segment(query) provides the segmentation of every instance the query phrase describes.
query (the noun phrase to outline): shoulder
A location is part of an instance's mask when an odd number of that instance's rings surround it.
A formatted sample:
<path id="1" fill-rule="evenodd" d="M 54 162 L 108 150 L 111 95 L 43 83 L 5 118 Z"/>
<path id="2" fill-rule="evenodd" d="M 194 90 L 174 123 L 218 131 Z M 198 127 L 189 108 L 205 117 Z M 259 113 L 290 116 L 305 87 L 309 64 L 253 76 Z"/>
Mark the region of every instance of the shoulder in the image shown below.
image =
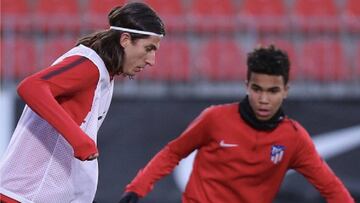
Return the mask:
<path id="1" fill-rule="evenodd" d="M 100 73 L 100 75 L 105 75 L 105 78 L 108 74 L 108 72 L 105 65 L 103 60 L 101 58 L 94 50 L 90 48 L 80 44 L 80 45 L 74 47 L 64 54 L 57 59 L 53 64 L 54 65 L 58 65 L 56 64 L 61 63 L 70 59 L 71 58 L 75 57 L 76 58 L 80 58 L 78 62 L 87 63 L 85 64 L 90 65 L 97 69 Z"/>
<path id="2" fill-rule="evenodd" d="M 227 103 L 223 104 L 218 104 L 209 106 L 202 111 L 200 115 L 202 116 L 200 117 L 210 117 L 219 118 L 217 117 L 224 115 L 228 115 L 231 111 L 231 113 L 236 112 L 237 112 L 238 107 L 238 103 Z"/>
<path id="3" fill-rule="evenodd" d="M 59 66 L 63 67 L 65 66 L 69 68 L 77 66 L 80 66 L 85 64 L 88 66 L 92 66 L 96 67 L 96 65 L 88 58 L 84 56 L 78 55 L 73 55 L 65 57 L 63 59 L 52 65 L 50 66 L 55 67 Z"/>
<path id="4" fill-rule="evenodd" d="M 307 145 L 312 143 L 312 140 L 310 135 L 306 129 L 297 121 L 289 118 L 285 118 L 284 123 L 286 126 L 287 132 L 291 132 L 292 133 L 288 133 L 298 144 L 302 145 L 306 144 Z"/>
<path id="5" fill-rule="evenodd" d="M 205 109 L 205 111 L 208 111 L 214 113 L 220 113 L 236 111 L 237 112 L 239 104 L 237 103 L 226 103 L 222 104 L 212 105 Z"/>
<path id="6" fill-rule="evenodd" d="M 210 116 L 214 117 L 218 117 L 217 118 L 224 115 L 234 114 L 238 114 L 238 103 L 223 103 L 225 104 L 220 104 L 212 105 L 208 107 L 203 110 L 202 115 Z"/>
<path id="7" fill-rule="evenodd" d="M 308 136 L 309 134 L 305 128 L 297 121 L 293 119 L 286 117 L 284 120 L 282 125 L 284 125 L 285 126 L 287 130 L 292 131 L 294 135 L 301 136 Z"/>
<path id="8" fill-rule="evenodd" d="M 79 55 L 73 55 L 67 57 L 55 64 L 51 66 L 50 72 L 61 74 L 59 73 L 67 73 L 77 75 L 75 74 L 80 74 L 81 76 L 88 75 L 94 75 L 98 77 L 99 75 L 99 71 L 97 67 L 89 58 Z M 57 70 L 56 72 L 54 71 Z"/>

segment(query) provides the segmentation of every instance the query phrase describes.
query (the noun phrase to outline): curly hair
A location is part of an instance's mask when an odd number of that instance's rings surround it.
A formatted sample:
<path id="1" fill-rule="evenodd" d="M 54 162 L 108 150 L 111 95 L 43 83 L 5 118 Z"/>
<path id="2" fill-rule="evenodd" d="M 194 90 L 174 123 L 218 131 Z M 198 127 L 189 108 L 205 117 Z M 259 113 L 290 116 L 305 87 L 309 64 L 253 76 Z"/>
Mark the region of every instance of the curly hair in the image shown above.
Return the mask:
<path id="1" fill-rule="evenodd" d="M 248 53 L 247 60 L 247 80 L 249 80 L 252 72 L 256 73 L 272 75 L 282 76 L 286 85 L 289 80 L 290 62 L 287 53 L 271 44 L 267 47 L 260 46 L 252 51 L 253 52 Z"/>

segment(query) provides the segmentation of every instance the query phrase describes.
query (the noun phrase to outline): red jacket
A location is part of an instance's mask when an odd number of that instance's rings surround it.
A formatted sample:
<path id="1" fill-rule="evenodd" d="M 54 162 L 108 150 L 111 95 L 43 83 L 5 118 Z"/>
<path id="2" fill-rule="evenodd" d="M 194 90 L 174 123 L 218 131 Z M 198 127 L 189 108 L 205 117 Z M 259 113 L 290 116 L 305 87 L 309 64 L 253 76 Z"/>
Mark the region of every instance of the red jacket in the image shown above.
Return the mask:
<path id="1" fill-rule="evenodd" d="M 18 94 L 30 108 L 55 128 L 59 132 L 60 132 L 73 148 L 80 146 L 84 146 L 84 143 L 95 144 L 81 129 L 80 126 L 91 108 L 94 94 L 99 77 L 98 67 L 88 59 L 78 55 L 68 57 L 56 64 L 40 71 L 28 77 L 21 82 L 18 87 Z M 93 154 L 97 152 L 97 148 L 89 148 L 87 149 L 81 148 L 78 155 L 83 158 L 87 158 L 87 154 Z"/>
<path id="2" fill-rule="evenodd" d="M 190 126 L 176 139 L 167 144 L 147 165 L 144 169 L 140 170 L 134 180 L 127 186 L 126 191 L 133 191 L 143 197 L 151 190 L 155 182 L 172 171 L 179 161 L 193 151 L 198 150 L 190 178 L 183 196 L 183 203 L 223 203 L 235 202 L 250 203 L 268 203 L 273 201 L 285 175 L 288 169 L 294 169 L 305 176 L 319 191 L 324 198 L 330 203 L 350 203 L 354 202 L 348 191 L 318 154 L 309 135 L 301 125 L 294 121 L 286 118 L 272 131 L 259 131 L 247 125 L 238 112 L 239 104 L 232 104 L 213 106 L 204 110 L 200 116 L 192 122 Z"/>

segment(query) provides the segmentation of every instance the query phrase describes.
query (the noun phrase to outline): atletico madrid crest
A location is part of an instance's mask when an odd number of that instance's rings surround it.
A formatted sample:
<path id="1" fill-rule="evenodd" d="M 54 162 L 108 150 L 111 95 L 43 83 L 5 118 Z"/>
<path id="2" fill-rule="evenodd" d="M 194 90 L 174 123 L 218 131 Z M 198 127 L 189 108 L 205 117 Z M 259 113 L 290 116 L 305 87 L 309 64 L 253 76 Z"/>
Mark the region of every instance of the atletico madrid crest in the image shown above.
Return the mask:
<path id="1" fill-rule="evenodd" d="M 285 146 L 279 145 L 272 145 L 271 149 L 270 160 L 275 164 L 279 164 L 282 159 L 284 155 Z"/>

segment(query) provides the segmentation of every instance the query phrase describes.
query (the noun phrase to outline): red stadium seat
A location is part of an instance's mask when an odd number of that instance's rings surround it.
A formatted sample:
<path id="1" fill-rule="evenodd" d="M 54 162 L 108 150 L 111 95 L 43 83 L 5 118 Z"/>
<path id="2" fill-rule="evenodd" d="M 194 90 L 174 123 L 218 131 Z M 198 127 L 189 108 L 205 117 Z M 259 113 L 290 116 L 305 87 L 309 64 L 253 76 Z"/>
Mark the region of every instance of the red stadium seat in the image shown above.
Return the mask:
<path id="1" fill-rule="evenodd" d="M 347 30 L 353 32 L 360 32 L 360 1 L 358 0 L 347 0 L 347 2 L 344 9 L 342 14 Z"/>
<path id="2" fill-rule="evenodd" d="M 20 80 L 36 71 L 36 65 L 37 59 L 36 55 L 37 51 L 34 41 L 33 41 L 28 37 L 24 38 L 17 37 L 13 38 L 8 38 L 2 39 L 1 49 L 3 50 L 1 53 L 1 59 L 2 73 L 4 73 L 3 77 Z"/>
<path id="3" fill-rule="evenodd" d="M 44 40 L 40 45 L 41 49 L 39 60 L 39 68 L 42 69 L 47 67 L 51 65 L 56 59 L 75 46 L 76 40 L 70 38 L 64 37 L 66 38 L 61 38 L 55 37 L 57 38 L 49 38 Z"/>
<path id="4" fill-rule="evenodd" d="M 169 39 L 165 38 L 161 43 L 160 49 L 156 53 L 156 61 L 154 67 L 151 67 L 150 70 L 146 70 L 138 75 L 137 77 L 141 80 L 169 81 L 173 81 L 180 82 L 188 81 L 190 78 L 190 73 L 189 66 L 190 60 L 189 56 L 190 56 L 188 44 L 185 40 L 173 39 Z"/>
<path id="5" fill-rule="evenodd" d="M 283 0 L 244 0 L 239 13 L 238 17 L 241 24 L 246 29 L 261 31 L 287 31 L 289 24 L 285 6 Z"/>
<path id="6" fill-rule="evenodd" d="M 121 6 L 125 4 L 127 0 L 88 0 L 87 3 L 85 11 L 85 19 L 86 27 L 92 29 L 98 30 L 99 29 L 106 29 L 109 27 L 108 18 L 107 19 L 108 14 L 111 10 L 113 8 L 116 6 Z"/>
<path id="7" fill-rule="evenodd" d="M 30 27 L 31 17 L 29 5 L 27 0 L 1 0 L 1 18 L 2 16 L 1 25 L 1 30 L 15 30 L 17 31 L 22 30 L 27 31 Z"/>
<path id="8" fill-rule="evenodd" d="M 80 31 L 81 21 L 80 8 L 76 0 L 37 0 L 35 4 L 35 18 L 36 28 L 45 32 L 50 31 L 58 32 L 67 31 Z"/>
<path id="9" fill-rule="evenodd" d="M 339 31 L 340 23 L 339 17 L 339 13 L 336 4 L 331 0 L 296 0 L 293 7 L 291 14 L 292 14 L 293 24 L 297 30 L 308 32 L 318 31 L 322 32 L 323 31 Z"/>
<path id="10" fill-rule="evenodd" d="M 236 13 L 235 5 L 233 5 L 231 0 L 208 0 L 205 2 L 202 0 L 192 0 L 190 8 L 188 14 L 189 22 L 192 30 L 199 31 L 222 31 L 233 30 L 236 25 L 235 21 Z"/>
<path id="11" fill-rule="evenodd" d="M 26 13 L 29 11 L 29 7 L 28 2 L 27 0 L 15 0 L 17 1 L 11 0 L 2 0 L 1 3 L 1 10 L 2 14 L 7 15 L 12 15 L 16 14 L 21 15 L 22 13 Z"/>
<path id="12" fill-rule="evenodd" d="M 185 16 L 183 7 L 182 2 L 181 0 L 174 0 L 170 1 L 166 0 L 145 0 L 145 3 L 149 4 L 159 15 L 163 20 L 165 24 L 167 30 L 172 31 L 172 30 L 177 31 L 184 31 L 186 27 L 187 24 L 185 20 Z"/>
<path id="13" fill-rule="evenodd" d="M 337 41 L 330 39 L 311 39 L 313 40 L 308 40 L 303 43 L 299 53 L 300 53 L 297 57 L 296 62 L 299 68 L 305 77 L 311 80 L 332 82 L 339 81 L 343 81 L 349 79 L 349 71 L 350 67 L 348 67 L 344 56 L 344 52 L 341 43 Z"/>
<path id="14" fill-rule="evenodd" d="M 236 41 L 231 39 L 225 38 L 227 39 L 222 39 L 210 40 L 203 42 L 199 47 L 201 48 L 197 51 L 198 55 L 195 59 L 195 68 L 199 73 L 205 80 L 216 81 L 241 81 L 245 79 L 246 69 L 246 62 L 245 55 L 242 51 L 238 46 Z"/>

